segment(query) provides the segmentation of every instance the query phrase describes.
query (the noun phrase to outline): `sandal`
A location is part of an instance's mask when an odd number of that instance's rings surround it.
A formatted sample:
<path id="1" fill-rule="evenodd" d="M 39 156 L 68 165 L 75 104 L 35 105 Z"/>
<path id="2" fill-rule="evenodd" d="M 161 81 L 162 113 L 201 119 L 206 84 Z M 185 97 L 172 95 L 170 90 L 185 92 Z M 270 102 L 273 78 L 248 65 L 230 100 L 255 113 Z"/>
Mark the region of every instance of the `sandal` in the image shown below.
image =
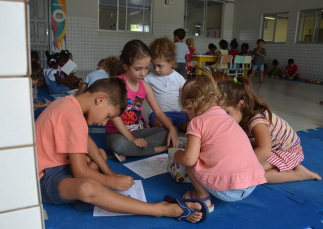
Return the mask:
<path id="1" fill-rule="evenodd" d="M 203 215 L 202 216 L 201 220 L 196 223 L 200 223 L 203 222 L 206 220 L 208 213 L 208 208 L 204 202 L 196 199 L 191 199 L 177 198 L 172 196 L 168 194 L 164 197 L 163 201 L 165 201 L 169 203 L 177 203 L 179 206 L 184 211 L 182 215 L 176 219 L 180 221 L 181 221 L 185 220 L 194 213 L 197 212 L 202 212 Z M 197 211 L 190 208 L 186 205 L 186 202 L 198 202 L 201 206 L 202 207 L 201 210 Z"/>
<path id="2" fill-rule="evenodd" d="M 114 152 L 115 157 L 120 161 L 118 162 L 123 162 L 127 159 L 121 157 L 122 155 L 115 153 Z"/>
<path id="3" fill-rule="evenodd" d="M 199 199 L 199 200 L 204 202 L 210 200 L 211 200 L 211 195 L 208 196 L 204 198 Z M 212 205 L 209 207 L 208 206 L 209 213 L 213 212 L 214 210 L 214 204 L 210 204 Z M 190 198 L 193 199 L 194 199 L 193 194 L 194 191 L 192 190 L 190 191 L 189 192 Z"/>

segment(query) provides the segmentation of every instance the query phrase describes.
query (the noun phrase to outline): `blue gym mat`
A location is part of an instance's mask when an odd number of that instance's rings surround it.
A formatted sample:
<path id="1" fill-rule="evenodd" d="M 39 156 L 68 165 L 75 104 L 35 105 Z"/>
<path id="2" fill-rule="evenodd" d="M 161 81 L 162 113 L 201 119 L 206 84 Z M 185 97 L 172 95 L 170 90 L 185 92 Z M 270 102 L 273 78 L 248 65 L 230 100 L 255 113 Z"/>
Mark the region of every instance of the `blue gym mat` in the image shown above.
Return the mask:
<path id="1" fill-rule="evenodd" d="M 282 184 L 271 185 L 267 184 L 258 186 L 252 194 L 242 201 L 230 203 L 212 198 L 215 208 L 214 212 L 210 213 L 208 219 L 204 222 L 200 224 L 191 224 L 187 222 L 181 222 L 168 218 L 157 218 L 145 216 L 92 217 L 93 211 L 81 212 L 74 210 L 69 204 L 61 205 L 52 205 L 44 204 L 44 208 L 47 212 L 49 219 L 45 221 L 46 228 L 161 228 L 170 228 L 174 227 L 178 228 L 261 228 L 280 229 L 293 228 L 298 229 L 312 228 L 314 229 L 323 228 L 323 181 L 312 181 L 293 182 Z M 148 202 L 158 202 L 162 200 L 165 194 L 171 194 L 179 197 L 188 190 L 192 190 L 192 184 L 176 183 L 168 174 L 164 174 L 146 179 L 143 179 L 124 166 L 120 162 L 115 159 L 109 159 L 107 163 L 113 171 L 133 176 L 137 180 L 142 180 L 146 196 Z M 323 176 L 323 128 L 317 128 L 319 129 L 297 132 L 301 138 L 306 160 L 301 164 Z M 99 147 L 106 149 L 104 138 L 104 128 L 90 127 L 90 134 Z M 142 158 L 127 158 L 127 162 L 135 161 Z"/>

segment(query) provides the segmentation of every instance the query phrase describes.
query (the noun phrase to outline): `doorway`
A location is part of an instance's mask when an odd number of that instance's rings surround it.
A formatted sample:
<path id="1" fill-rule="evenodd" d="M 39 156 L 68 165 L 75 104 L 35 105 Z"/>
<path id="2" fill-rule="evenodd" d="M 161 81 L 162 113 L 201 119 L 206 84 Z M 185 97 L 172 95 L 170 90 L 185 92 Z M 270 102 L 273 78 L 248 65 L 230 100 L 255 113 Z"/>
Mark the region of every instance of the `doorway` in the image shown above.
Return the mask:
<path id="1" fill-rule="evenodd" d="M 30 45 L 31 49 L 39 52 L 39 63 L 42 68 L 47 68 L 47 59 L 45 53 L 46 50 L 49 50 L 49 25 L 50 27 L 49 20 L 49 5 L 48 0 L 29 0 L 30 23 Z"/>

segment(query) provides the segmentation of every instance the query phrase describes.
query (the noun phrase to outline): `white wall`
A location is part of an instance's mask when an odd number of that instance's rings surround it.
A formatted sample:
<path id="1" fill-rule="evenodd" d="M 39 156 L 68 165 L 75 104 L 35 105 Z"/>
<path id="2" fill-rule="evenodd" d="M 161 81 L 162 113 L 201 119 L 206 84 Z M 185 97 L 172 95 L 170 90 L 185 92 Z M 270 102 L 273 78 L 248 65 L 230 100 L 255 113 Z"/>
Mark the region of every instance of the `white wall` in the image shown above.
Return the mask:
<path id="1" fill-rule="evenodd" d="M 287 39 L 285 43 L 271 43 L 267 42 L 265 45 L 267 52 L 267 56 L 265 60 L 270 69 L 272 59 L 276 59 L 280 62 L 280 67 L 284 69 L 289 58 L 293 58 L 300 69 L 300 74 L 306 78 L 314 78 L 323 80 L 323 60 L 322 56 L 323 52 L 323 43 L 309 44 L 305 44 L 295 43 L 296 32 L 298 12 L 301 10 L 323 8 L 323 0 L 283 0 L 269 0 L 265 1 L 253 0 L 235 0 L 235 8 L 234 19 L 234 24 L 232 34 L 232 38 L 234 37 L 238 40 L 239 44 L 244 43 L 249 43 L 250 49 L 256 48 L 256 40 L 260 38 L 261 26 L 261 19 L 263 14 L 289 12 L 289 19 L 288 24 Z"/>
<path id="2" fill-rule="evenodd" d="M 7 36 L 0 36 L 0 44 L 7 44 L 1 46 L 3 53 L 7 54 L 0 57 L 1 65 L 6 67 L 0 67 L 0 105 L 1 109 L 0 116 L 0 125 L 1 129 L 0 136 L 0 178 L 1 182 L 0 197 L 0 216 L 1 228 L 31 228 L 36 229 L 44 227 L 42 213 L 42 208 L 38 182 L 38 176 L 36 160 L 34 129 L 31 84 L 30 78 L 25 76 L 30 74 L 28 35 L 27 26 L 29 22 L 26 7 L 27 1 L 0 1 L 0 31 Z M 7 22 L 10 17 L 10 23 Z"/>
<path id="3" fill-rule="evenodd" d="M 67 30 L 66 31 L 67 48 L 73 55 L 75 61 L 79 66 L 79 70 L 93 70 L 99 60 L 111 55 L 118 55 L 127 41 L 134 39 L 140 39 L 148 45 L 153 39 L 165 36 L 173 39 L 173 30 L 184 27 L 184 22 L 185 0 L 169 1 L 173 3 L 166 7 L 163 0 L 155 0 L 153 7 L 153 33 L 151 34 L 117 32 L 115 31 L 98 31 L 98 0 L 66 0 Z M 234 4 L 229 3 L 225 5 L 224 17 L 226 21 L 223 22 L 224 28 L 224 37 L 231 39 L 231 32 L 233 25 L 233 20 Z M 212 42 L 217 45 L 220 39 L 204 38 L 200 38 L 194 37 L 196 49 L 201 53 L 206 53 L 208 44 Z M 189 37 L 188 35 L 185 39 Z"/>

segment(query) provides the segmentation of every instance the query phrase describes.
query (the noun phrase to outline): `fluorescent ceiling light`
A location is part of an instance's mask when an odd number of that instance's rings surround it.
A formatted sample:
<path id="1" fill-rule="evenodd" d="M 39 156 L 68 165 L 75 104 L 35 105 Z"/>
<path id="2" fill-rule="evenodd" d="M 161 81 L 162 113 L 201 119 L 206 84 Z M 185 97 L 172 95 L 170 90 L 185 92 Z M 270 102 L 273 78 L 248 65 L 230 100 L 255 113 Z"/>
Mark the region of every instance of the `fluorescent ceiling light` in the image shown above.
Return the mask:
<path id="1" fill-rule="evenodd" d="M 265 17 L 265 19 L 271 20 L 275 20 L 275 18 L 271 17 Z"/>
<path id="2" fill-rule="evenodd" d="M 129 15 L 134 15 L 140 13 L 140 11 L 137 11 L 129 13 Z"/>

